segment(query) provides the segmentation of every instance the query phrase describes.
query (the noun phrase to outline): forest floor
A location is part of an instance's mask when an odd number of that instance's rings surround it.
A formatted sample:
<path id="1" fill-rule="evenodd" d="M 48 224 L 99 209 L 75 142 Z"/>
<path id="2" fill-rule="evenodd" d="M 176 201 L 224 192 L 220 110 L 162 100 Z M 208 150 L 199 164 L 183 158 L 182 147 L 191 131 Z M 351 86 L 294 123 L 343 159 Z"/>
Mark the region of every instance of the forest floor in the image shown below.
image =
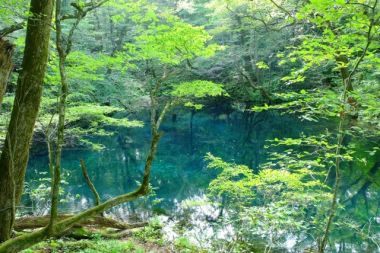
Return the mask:
<path id="1" fill-rule="evenodd" d="M 88 227 L 84 227 L 73 231 L 66 236 L 58 239 L 51 239 L 40 243 L 26 250 L 22 251 L 22 253 L 149 253 L 163 253 L 180 252 L 193 253 L 206 252 L 189 243 L 185 238 L 180 238 L 174 242 L 165 241 L 162 231 L 162 226 L 155 222 L 149 223 L 146 226 L 122 231 L 114 230 L 98 230 Z"/>
<path id="2" fill-rule="evenodd" d="M 31 248 L 22 252 L 23 253 L 125 253 L 148 253 L 146 252 L 158 253 L 181 252 L 181 250 L 178 251 L 167 246 L 146 242 L 139 241 L 132 238 L 126 239 L 128 238 L 114 240 L 114 239 L 109 240 L 103 239 L 86 239 L 78 240 L 63 238 L 64 239 L 52 240 L 46 241 L 34 246 Z"/>

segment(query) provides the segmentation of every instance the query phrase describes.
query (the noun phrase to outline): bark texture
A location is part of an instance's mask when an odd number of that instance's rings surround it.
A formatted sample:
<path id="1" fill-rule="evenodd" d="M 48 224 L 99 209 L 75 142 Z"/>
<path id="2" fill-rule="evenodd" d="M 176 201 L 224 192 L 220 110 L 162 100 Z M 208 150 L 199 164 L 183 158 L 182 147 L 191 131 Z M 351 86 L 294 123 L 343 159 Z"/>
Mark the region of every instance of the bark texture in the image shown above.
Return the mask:
<path id="1" fill-rule="evenodd" d="M 41 99 L 43 81 L 47 64 L 53 5 L 54 0 L 31 0 L 31 4 L 30 8 L 31 16 L 28 20 L 24 56 L 22 66 L 22 70 L 19 76 L 15 98 L 7 134 L 0 160 L 0 242 L 4 241 L 9 239 L 13 227 L 15 212 L 15 205 L 19 202 L 23 190 L 24 178 L 29 155 L 29 148 L 32 137 Z"/>
<path id="2" fill-rule="evenodd" d="M 0 106 L 1 106 L 3 98 L 6 88 L 9 76 L 11 72 L 13 66 L 12 62 L 13 46 L 9 42 L 5 40 L 0 37 Z"/>

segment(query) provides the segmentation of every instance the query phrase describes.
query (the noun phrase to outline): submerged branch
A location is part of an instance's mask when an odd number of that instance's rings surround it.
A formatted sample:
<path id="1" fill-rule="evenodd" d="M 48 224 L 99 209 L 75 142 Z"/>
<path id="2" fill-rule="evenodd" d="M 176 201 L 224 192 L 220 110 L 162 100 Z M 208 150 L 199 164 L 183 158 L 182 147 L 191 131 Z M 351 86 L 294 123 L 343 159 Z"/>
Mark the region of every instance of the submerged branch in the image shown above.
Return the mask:
<path id="1" fill-rule="evenodd" d="M 80 163 L 82 171 L 84 177 L 86 182 L 94 196 L 95 201 L 95 205 L 98 206 L 100 203 L 100 197 L 95 187 L 88 174 L 88 173 L 85 162 L 82 158 L 80 161 Z"/>

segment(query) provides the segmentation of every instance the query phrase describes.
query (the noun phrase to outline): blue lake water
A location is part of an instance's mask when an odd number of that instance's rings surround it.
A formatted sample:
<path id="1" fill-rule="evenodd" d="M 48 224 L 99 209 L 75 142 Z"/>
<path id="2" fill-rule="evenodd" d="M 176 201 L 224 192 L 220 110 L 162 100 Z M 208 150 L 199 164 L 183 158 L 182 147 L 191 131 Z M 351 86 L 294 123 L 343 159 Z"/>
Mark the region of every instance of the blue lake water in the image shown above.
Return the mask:
<path id="1" fill-rule="evenodd" d="M 275 138 L 292 137 L 299 137 L 301 133 L 307 134 L 315 134 L 327 130 L 334 131 L 336 127 L 335 122 L 325 122 L 319 123 L 302 121 L 292 116 L 283 116 L 270 112 L 266 112 L 247 118 L 241 113 L 233 113 L 228 117 L 224 115 L 216 117 L 201 113 L 195 114 L 191 127 L 190 120 L 191 114 L 179 115 L 174 123 L 169 117 L 162 127 L 164 134 L 160 142 L 156 158 L 152 170 L 151 184 L 155 191 L 155 197 L 138 201 L 113 209 L 112 213 L 121 219 L 129 219 L 132 215 L 142 218 L 152 215 L 152 213 L 169 214 L 177 211 L 179 204 L 185 199 L 200 197 L 204 194 L 210 181 L 216 176 L 215 171 L 207 170 L 204 156 L 209 152 L 228 161 L 247 165 L 256 171 L 260 164 L 266 161 L 267 153 L 264 147 L 267 141 Z M 80 168 L 79 159 L 85 159 L 89 174 L 103 200 L 133 190 L 142 176 L 146 156 L 150 142 L 150 134 L 149 125 L 140 128 L 122 129 L 112 136 L 92 138 L 94 142 L 99 142 L 106 147 L 101 151 L 94 151 L 78 148 L 67 148 L 63 154 L 62 165 L 67 183 L 63 187 L 67 201 L 61 204 L 61 212 L 71 212 L 85 209 L 93 204 L 92 195 L 85 183 Z M 342 188 L 349 194 L 359 188 L 364 184 L 369 184 L 362 195 L 347 205 L 347 211 L 360 212 L 359 216 L 364 220 L 373 219 L 373 226 L 379 226 L 379 209 L 380 197 L 378 193 L 380 180 L 377 171 L 359 171 L 351 168 L 346 170 Z M 48 177 L 48 159 L 45 153 L 31 155 L 27 172 L 27 183 L 34 185 L 41 184 L 41 177 Z M 32 205 L 31 200 L 25 196 L 25 205 Z M 355 243 L 360 239 L 352 238 Z M 373 178 L 368 181 L 368 174 Z M 367 208 L 367 212 L 363 212 L 363 208 Z"/>

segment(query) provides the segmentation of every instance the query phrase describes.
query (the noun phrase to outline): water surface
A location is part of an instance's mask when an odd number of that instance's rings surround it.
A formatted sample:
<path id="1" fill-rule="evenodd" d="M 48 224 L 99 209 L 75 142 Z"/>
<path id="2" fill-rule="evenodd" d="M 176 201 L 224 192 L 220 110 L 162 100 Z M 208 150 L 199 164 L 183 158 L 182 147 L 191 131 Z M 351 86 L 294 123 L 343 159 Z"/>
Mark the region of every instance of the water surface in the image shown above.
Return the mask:
<path id="1" fill-rule="evenodd" d="M 302 132 L 307 135 L 329 130 L 333 132 L 337 125 L 333 122 L 327 122 L 318 123 L 301 121 L 295 117 L 283 116 L 270 112 L 256 114 L 254 117 L 247 118 L 244 114 L 234 113 L 230 115 L 213 116 L 201 113 L 195 114 L 192 124 L 190 123 L 191 115 L 187 114 L 178 116 L 174 123 L 170 117 L 163 125 L 162 129 L 165 133 L 159 144 L 157 155 L 153 165 L 151 183 L 155 191 L 155 197 L 138 201 L 113 209 L 111 213 L 122 219 L 128 219 L 137 216 L 141 218 L 148 217 L 153 213 L 170 215 L 177 212 L 181 202 L 187 199 L 202 198 L 211 180 L 216 176 L 215 171 L 211 171 L 206 168 L 204 157 L 208 152 L 220 157 L 227 161 L 248 165 L 256 172 L 260 164 L 266 161 L 267 153 L 264 147 L 267 140 L 286 137 L 299 137 Z M 86 185 L 80 170 L 79 160 L 84 159 L 87 164 L 89 174 L 103 200 L 135 189 L 142 176 L 146 156 L 150 142 L 150 136 L 149 127 L 147 123 L 143 128 L 122 129 L 114 136 L 93 138 L 93 141 L 103 144 L 106 148 L 100 152 L 77 148 L 67 148 L 63 154 L 62 165 L 67 183 L 64 187 L 67 202 L 62 203 L 61 210 L 65 212 L 71 212 L 84 209 L 92 205 L 93 201 L 91 193 Z M 342 188 L 349 194 L 359 190 L 364 192 L 347 204 L 347 210 L 354 212 L 360 212 L 359 216 L 364 221 L 373 219 L 372 225 L 379 227 L 378 212 L 380 198 L 378 192 L 379 182 L 377 168 L 372 171 L 360 171 L 351 168 L 346 170 Z M 47 166 L 48 162 L 46 153 L 31 156 L 27 173 L 27 181 L 35 185 L 37 180 L 47 174 L 40 174 L 48 171 Z M 360 242 L 360 238 L 350 238 L 351 242 Z M 31 205 L 27 197 L 25 203 Z M 372 178 L 368 180 L 369 172 Z M 374 239 L 378 239 L 378 233 Z"/>

